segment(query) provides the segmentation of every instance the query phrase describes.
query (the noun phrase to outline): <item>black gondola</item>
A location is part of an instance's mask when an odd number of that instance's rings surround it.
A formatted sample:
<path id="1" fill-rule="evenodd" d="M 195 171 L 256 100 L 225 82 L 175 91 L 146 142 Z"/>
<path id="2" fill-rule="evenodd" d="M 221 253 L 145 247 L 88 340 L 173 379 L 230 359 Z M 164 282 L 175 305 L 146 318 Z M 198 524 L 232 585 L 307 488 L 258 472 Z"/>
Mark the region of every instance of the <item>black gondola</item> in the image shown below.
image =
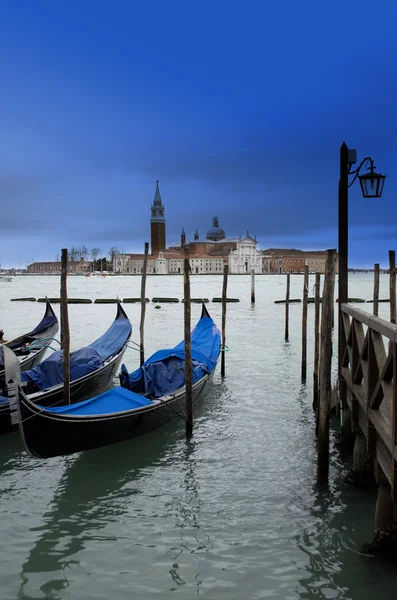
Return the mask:
<path id="1" fill-rule="evenodd" d="M 118 303 L 116 318 L 104 335 L 90 345 L 71 353 L 70 368 L 70 395 L 71 403 L 80 402 L 106 390 L 112 385 L 131 334 L 131 324 L 120 303 Z M 64 401 L 63 396 L 63 384 L 62 351 L 57 351 L 34 368 L 21 374 L 21 385 L 24 395 L 32 404 L 36 403 L 42 406 L 52 407 L 62 405 Z M 11 424 L 8 398 L 0 397 L 0 434 L 16 429 Z M 7 382 L 9 377 L 7 373 Z"/>
<path id="2" fill-rule="evenodd" d="M 57 333 L 59 328 L 58 320 L 48 299 L 46 303 L 45 313 L 42 319 L 35 329 L 28 333 L 11 340 L 0 346 L 0 395 L 3 393 L 5 378 L 3 354 L 1 349 L 4 345 L 11 349 L 17 355 L 19 362 L 21 371 L 25 371 L 31 369 L 42 360 L 51 341 Z"/>
<path id="3" fill-rule="evenodd" d="M 96 448 L 135 437 L 157 429 L 179 416 L 183 416 L 185 409 L 184 358 L 184 343 L 182 342 L 172 350 L 160 350 L 151 357 L 136 371 L 129 376 L 124 369 L 122 380 L 124 384 L 87 401 L 64 407 L 47 408 L 32 402 L 18 385 L 12 405 L 13 420 L 18 422 L 24 446 L 30 455 L 37 458 L 46 458 L 73 453 Z M 193 391 L 193 403 L 197 402 L 203 395 L 213 376 L 220 350 L 220 332 L 204 306 L 202 315 L 192 333 Z M 169 390 L 159 397 L 158 392 L 164 389 Z M 18 383 L 16 374 L 12 379 Z M 7 361 L 13 359 L 7 355 Z M 140 388 L 140 393 L 133 391 Z"/>

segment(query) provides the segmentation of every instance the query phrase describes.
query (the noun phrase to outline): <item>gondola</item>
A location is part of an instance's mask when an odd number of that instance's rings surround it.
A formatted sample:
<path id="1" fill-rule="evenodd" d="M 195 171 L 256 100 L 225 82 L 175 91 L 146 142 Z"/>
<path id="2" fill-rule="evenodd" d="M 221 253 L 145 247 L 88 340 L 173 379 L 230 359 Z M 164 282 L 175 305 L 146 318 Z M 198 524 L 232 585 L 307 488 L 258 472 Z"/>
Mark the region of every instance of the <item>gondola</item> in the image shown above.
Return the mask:
<path id="1" fill-rule="evenodd" d="M 70 395 L 71 403 L 80 402 L 106 390 L 112 385 L 131 334 L 131 324 L 120 303 L 118 303 L 116 318 L 108 330 L 97 341 L 70 354 Z M 21 373 L 21 385 L 24 394 L 30 402 L 49 407 L 58 406 L 64 404 L 63 391 L 63 351 L 56 351 L 44 361 L 31 370 Z M 11 424 L 8 399 L 3 395 L 0 399 L 0 434 L 15 429 Z M 6 377 L 8 382 L 9 378 L 7 373 Z"/>
<path id="2" fill-rule="evenodd" d="M 18 377 L 11 363 L 9 370 L 15 385 L 15 394 L 11 406 L 13 421 L 18 422 L 25 449 L 34 458 L 48 458 L 93 449 L 129 439 L 152 431 L 179 417 L 184 416 L 186 398 L 184 376 L 184 341 L 171 349 L 161 350 L 152 355 L 137 371 L 129 374 L 124 367 L 121 374 L 121 385 L 89 400 L 68 406 L 48 408 L 31 401 L 18 384 Z M 203 305 L 201 317 L 192 333 L 193 403 L 197 402 L 204 394 L 213 376 L 220 350 L 220 334 L 219 330 Z M 12 363 L 13 356 L 8 353 L 6 359 Z"/>
<path id="3" fill-rule="evenodd" d="M 2 394 L 5 380 L 4 365 L 2 347 L 5 345 L 12 350 L 17 355 L 20 365 L 21 371 L 31 369 L 43 359 L 51 339 L 57 334 L 59 326 L 57 318 L 50 304 L 47 299 L 45 313 L 42 319 L 35 329 L 30 332 L 12 340 L 0 346 L 0 394 Z"/>

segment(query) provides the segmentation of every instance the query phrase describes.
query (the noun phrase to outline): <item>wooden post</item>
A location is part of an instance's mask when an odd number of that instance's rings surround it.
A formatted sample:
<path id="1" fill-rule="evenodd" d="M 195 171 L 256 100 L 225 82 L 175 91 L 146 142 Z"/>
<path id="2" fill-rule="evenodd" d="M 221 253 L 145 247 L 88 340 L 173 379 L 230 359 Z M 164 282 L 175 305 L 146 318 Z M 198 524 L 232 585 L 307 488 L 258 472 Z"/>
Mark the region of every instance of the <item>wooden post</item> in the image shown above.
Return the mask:
<path id="1" fill-rule="evenodd" d="M 390 277 L 389 281 L 390 291 L 390 322 L 396 324 L 396 271 L 395 254 L 395 250 L 389 250 L 389 261 Z"/>
<path id="2" fill-rule="evenodd" d="M 223 284 L 222 295 L 222 341 L 221 364 L 221 376 L 225 378 L 225 359 L 226 337 L 226 304 L 227 292 L 228 270 L 228 265 L 225 263 L 224 268 Z"/>
<path id="3" fill-rule="evenodd" d="M 144 255 L 143 268 L 141 282 L 141 309 L 140 332 L 140 365 L 142 366 L 145 361 L 144 356 L 144 326 L 146 307 L 146 285 L 147 265 L 148 259 L 149 243 L 145 241 L 144 251 Z"/>
<path id="4" fill-rule="evenodd" d="M 391 421 L 391 428 L 392 430 L 391 435 L 393 452 L 392 453 L 392 473 L 391 488 L 393 501 L 396 505 L 397 501 L 397 454 L 396 450 L 397 438 L 397 353 L 396 334 L 395 332 L 393 344 L 393 367 L 392 390 L 392 398 Z"/>
<path id="5" fill-rule="evenodd" d="M 251 303 L 254 304 L 255 302 L 255 270 L 253 269 L 251 269 Z"/>
<path id="6" fill-rule="evenodd" d="M 315 288 L 315 313 L 314 336 L 314 358 L 313 381 L 313 406 L 316 410 L 318 406 L 319 386 L 319 353 L 320 331 L 320 291 L 321 277 L 320 273 L 316 273 Z"/>
<path id="7" fill-rule="evenodd" d="M 302 353 L 301 376 L 302 382 L 305 382 L 307 377 L 307 322 L 308 300 L 309 273 L 309 268 L 307 264 L 304 268 L 304 275 L 303 298 L 302 323 Z"/>
<path id="8" fill-rule="evenodd" d="M 68 261 L 68 249 L 62 249 L 61 260 L 61 278 L 60 301 L 61 323 L 61 348 L 63 352 L 63 374 L 64 384 L 63 388 L 64 404 L 70 404 L 70 337 L 68 313 L 67 294 L 67 283 Z"/>
<path id="9" fill-rule="evenodd" d="M 185 349 L 185 380 L 186 402 L 186 436 L 191 438 L 193 431 L 193 408 L 192 385 L 192 367 L 191 344 L 191 312 L 190 289 L 190 275 L 189 252 L 189 246 L 185 244 L 184 251 L 184 327 Z"/>
<path id="10" fill-rule="evenodd" d="M 380 270 L 380 266 L 377 262 L 375 265 L 374 263 L 374 281 L 373 302 L 373 312 L 374 316 L 378 316 L 379 306 L 379 290 Z"/>
<path id="11" fill-rule="evenodd" d="M 335 277 L 333 283 L 332 295 L 331 312 L 332 310 L 331 317 L 331 324 L 332 328 L 334 328 L 335 314 Z M 336 255 L 335 257 L 335 273 L 336 271 Z"/>
<path id="12" fill-rule="evenodd" d="M 288 272 L 287 277 L 286 293 L 285 308 L 285 342 L 289 342 L 289 310 L 290 288 L 290 275 Z"/>
<path id="13" fill-rule="evenodd" d="M 346 388 L 346 383 L 342 374 L 342 362 L 346 346 L 346 340 L 345 335 L 342 335 L 343 322 L 341 309 L 343 303 L 348 303 L 348 191 L 349 151 L 346 143 L 342 143 L 340 150 L 340 173 L 338 195 L 338 296 L 338 369 L 339 391 L 341 410 L 345 411 L 347 407 Z M 342 423 L 342 437 L 344 432 L 344 426 Z"/>
<path id="14" fill-rule="evenodd" d="M 332 350 L 332 329 L 331 325 L 332 317 L 331 303 L 332 299 L 332 290 L 334 285 L 335 269 L 335 250 L 328 250 L 322 299 L 321 334 L 320 363 L 320 393 L 318 438 L 317 477 L 318 481 L 327 481 L 329 472 L 329 433 L 332 389 L 331 384 Z"/>

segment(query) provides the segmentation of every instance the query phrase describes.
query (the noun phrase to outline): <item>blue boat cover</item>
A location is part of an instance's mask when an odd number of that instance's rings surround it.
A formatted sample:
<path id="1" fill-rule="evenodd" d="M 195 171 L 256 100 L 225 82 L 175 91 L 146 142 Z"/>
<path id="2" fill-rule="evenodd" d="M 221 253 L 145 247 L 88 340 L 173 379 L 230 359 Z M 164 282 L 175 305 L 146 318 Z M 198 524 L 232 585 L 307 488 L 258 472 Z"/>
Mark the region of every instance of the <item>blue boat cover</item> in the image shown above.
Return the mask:
<path id="1" fill-rule="evenodd" d="M 42 407 L 45 411 L 59 414 L 72 415 L 93 415 L 106 414 L 130 410 L 136 408 L 152 404 L 152 401 L 140 395 L 121 387 L 116 387 L 98 396 L 88 400 L 66 406 L 56 407 Z"/>
<path id="2" fill-rule="evenodd" d="M 89 345 L 90 347 L 95 349 L 103 362 L 105 362 L 118 352 L 129 338 L 131 334 L 132 327 L 128 318 L 120 317 L 115 319 L 110 328 L 96 341 Z"/>
<path id="3" fill-rule="evenodd" d="M 34 337 L 41 333 L 48 328 L 51 327 L 58 322 L 57 318 L 54 314 L 50 314 L 50 315 L 44 317 L 34 330 L 27 334 L 25 337 Z"/>
<path id="4" fill-rule="evenodd" d="M 27 382 L 33 381 L 41 391 L 63 383 L 63 350 L 55 352 L 45 360 L 38 364 L 32 369 L 21 373 L 21 382 Z M 70 354 L 70 381 L 73 381 L 100 368 L 103 364 L 99 354 L 92 348 L 88 347 L 84 347 Z"/>
<path id="5" fill-rule="evenodd" d="M 105 361 L 109 359 L 120 350 L 128 339 L 131 333 L 131 324 L 128 318 L 121 317 L 116 319 L 104 335 L 95 342 L 70 354 L 70 380 L 71 382 L 99 369 Z M 32 369 L 21 373 L 21 381 L 24 382 L 34 381 L 40 390 L 43 390 L 63 383 L 63 351 L 57 351 Z"/>
<path id="6" fill-rule="evenodd" d="M 138 369 L 128 376 L 128 382 L 131 389 L 143 379 L 145 392 L 150 393 L 154 397 L 159 397 L 174 392 L 185 384 L 184 362 L 185 357 L 184 340 L 173 348 L 160 350 L 155 353 Z M 201 379 L 204 375 L 213 371 L 217 363 L 221 340 L 221 334 L 211 317 L 203 315 L 192 332 L 191 337 L 193 371 L 192 378 L 194 383 Z M 124 364 L 121 371 L 126 371 Z"/>

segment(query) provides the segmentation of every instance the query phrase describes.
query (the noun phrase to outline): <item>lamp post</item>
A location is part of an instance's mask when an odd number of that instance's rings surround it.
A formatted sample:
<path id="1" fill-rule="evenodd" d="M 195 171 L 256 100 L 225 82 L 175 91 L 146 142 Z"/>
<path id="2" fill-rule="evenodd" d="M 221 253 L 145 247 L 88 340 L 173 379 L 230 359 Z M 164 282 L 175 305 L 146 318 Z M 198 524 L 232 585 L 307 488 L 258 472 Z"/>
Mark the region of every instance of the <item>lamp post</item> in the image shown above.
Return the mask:
<path id="1" fill-rule="evenodd" d="M 375 167 L 372 158 L 368 157 L 364 158 L 356 169 L 352 170 L 352 166 L 356 163 L 356 150 L 349 149 L 344 142 L 340 149 L 340 172 L 338 202 L 338 252 L 339 270 L 338 293 L 338 354 L 339 390 L 342 410 L 346 405 L 346 384 L 341 374 L 342 370 L 342 362 L 346 347 L 345 338 L 342 334 L 343 323 L 342 318 L 342 304 L 348 302 L 348 189 L 353 185 L 357 178 L 359 179 L 363 198 L 377 198 L 381 197 L 386 176 L 375 172 Z M 366 167 L 369 172 L 360 175 L 362 167 Z M 354 176 L 349 184 L 349 175 Z"/>

